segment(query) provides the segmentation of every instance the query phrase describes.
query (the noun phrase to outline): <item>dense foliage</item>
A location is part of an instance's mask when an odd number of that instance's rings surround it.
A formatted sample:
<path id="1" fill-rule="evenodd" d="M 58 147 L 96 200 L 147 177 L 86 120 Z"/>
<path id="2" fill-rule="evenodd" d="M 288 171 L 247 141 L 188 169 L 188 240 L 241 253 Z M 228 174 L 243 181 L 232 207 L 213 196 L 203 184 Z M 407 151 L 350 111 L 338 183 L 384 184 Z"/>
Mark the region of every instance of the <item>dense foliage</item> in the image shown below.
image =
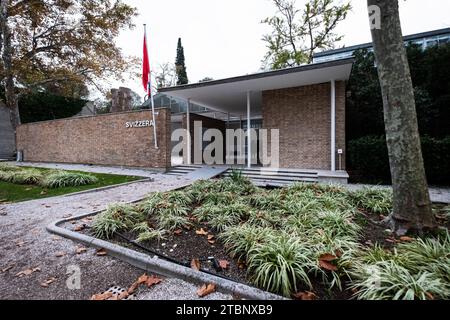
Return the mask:
<path id="1" fill-rule="evenodd" d="M 80 112 L 86 103 L 86 100 L 79 99 L 60 96 L 43 92 L 41 93 L 34 93 L 22 96 L 19 101 L 19 106 L 21 121 L 23 123 L 30 123 L 34 122 L 58 119 L 67 118 L 74 116 Z"/>
<path id="2" fill-rule="evenodd" d="M 366 50 L 358 50 L 355 54 L 355 63 L 347 88 L 347 128 L 348 150 L 348 167 L 353 174 L 352 178 L 356 181 L 390 182 L 390 175 L 387 148 L 384 136 L 384 128 L 383 105 L 374 54 Z M 415 94 L 420 133 L 422 137 L 423 153 L 429 181 L 433 183 L 450 184 L 450 178 L 448 174 L 448 158 L 445 153 L 448 148 L 448 138 L 450 134 L 450 74 L 450 44 L 430 47 L 425 50 L 416 45 L 408 45 L 407 50 Z"/>
<path id="3" fill-rule="evenodd" d="M 450 243 L 448 234 L 444 232 L 441 238 L 414 241 L 398 246 L 398 250 L 387 250 L 376 245 L 361 245 L 366 221 L 362 216 L 388 214 L 392 209 L 392 191 L 384 189 L 365 189 L 352 193 L 340 187 L 314 184 L 297 184 L 285 189 L 267 190 L 258 188 L 237 173 L 231 178 L 212 181 L 200 181 L 181 191 L 151 194 L 143 203 L 132 206 L 114 205 L 95 218 L 93 229 L 95 236 L 110 240 L 115 231 L 135 231 L 136 241 L 159 240 L 179 229 L 191 230 L 197 223 L 201 223 L 214 232 L 224 245 L 230 256 L 247 266 L 248 279 L 260 288 L 289 297 L 302 290 L 315 291 L 319 285 L 326 290 L 342 291 L 347 287 L 352 287 L 356 299 L 422 299 L 449 298 L 448 273 Z M 374 280 L 380 283 L 379 287 L 371 285 Z"/>

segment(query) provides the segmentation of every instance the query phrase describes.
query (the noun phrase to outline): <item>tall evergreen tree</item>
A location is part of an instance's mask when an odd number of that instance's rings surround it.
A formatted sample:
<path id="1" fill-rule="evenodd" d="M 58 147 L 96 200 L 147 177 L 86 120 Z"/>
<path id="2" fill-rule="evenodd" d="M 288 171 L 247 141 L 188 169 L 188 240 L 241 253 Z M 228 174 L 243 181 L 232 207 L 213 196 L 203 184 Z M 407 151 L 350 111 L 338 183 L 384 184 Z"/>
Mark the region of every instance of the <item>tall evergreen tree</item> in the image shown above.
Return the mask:
<path id="1" fill-rule="evenodd" d="M 177 85 L 183 85 L 188 84 L 189 81 L 188 78 L 186 70 L 185 62 L 184 49 L 182 45 L 181 38 L 178 39 L 177 53 L 176 62 L 175 61 L 177 80 Z"/>

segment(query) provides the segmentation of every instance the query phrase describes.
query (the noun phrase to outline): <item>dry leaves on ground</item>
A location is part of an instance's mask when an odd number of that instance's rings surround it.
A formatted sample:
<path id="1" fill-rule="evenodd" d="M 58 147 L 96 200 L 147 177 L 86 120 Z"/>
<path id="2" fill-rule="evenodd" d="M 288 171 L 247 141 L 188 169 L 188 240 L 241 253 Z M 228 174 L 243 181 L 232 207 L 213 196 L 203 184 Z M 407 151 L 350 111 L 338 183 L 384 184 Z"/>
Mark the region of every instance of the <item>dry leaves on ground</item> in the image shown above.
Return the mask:
<path id="1" fill-rule="evenodd" d="M 14 276 L 21 278 L 23 278 L 22 277 L 31 275 L 36 272 L 40 272 L 42 270 L 38 267 L 34 268 L 31 268 L 21 271 Z"/>
<path id="2" fill-rule="evenodd" d="M 0 270 L 0 273 L 5 273 L 12 269 L 14 266 L 9 266 L 7 267 L 6 267 Z"/>
<path id="3" fill-rule="evenodd" d="M 98 256 L 102 256 L 100 257 L 104 256 L 107 256 L 107 251 L 104 249 L 101 249 L 97 250 L 96 255 Z"/>
<path id="4" fill-rule="evenodd" d="M 332 262 L 338 259 L 335 255 L 331 254 L 324 254 L 319 257 L 319 266 L 323 269 L 324 269 L 328 271 L 338 271 L 338 268 Z"/>
<path id="5" fill-rule="evenodd" d="M 72 230 L 76 232 L 80 232 L 84 230 L 85 229 L 85 225 L 79 225 L 77 226 Z"/>
<path id="6" fill-rule="evenodd" d="M 136 282 L 134 282 L 128 290 L 128 294 L 130 295 L 134 293 L 140 285 L 147 285 L 148 289 L 149 288 L 162 282 L 162 281 L 163 280 L 156 276 L 149 276 L 145 274 L 138 278 Z"/>
<path id="7" fill-rule="evenodd" d="M 45 288 L 49 287 L 49 285 L 57 281 L 57 278 L 53 277 L 47 280 L 42 283 L 41 282 L 41 286 Z"/>
<path id="8" fill-rule="evenodd" d="M 193 259 L 191 262 L 191 267 L 193 270 L 200 271 L 201 267 L 201 263 L 199 259 Z"/>
<path id="9" fill-rule="evenodd" d="M 22 247 L 26 244 L 28 243 L 26 241 L 22 241 L 20 240 L 16 242 L 16 246 L 18 247 Z"/>
<path id="10" fill-rule="evenodd" d="M 179 236 L 181 235 L 183 231 L 181 229 L 177 229 L 179 230 L 174 231 L 174 235 Z"/>
<path id="11" fill-rule="evenodd" d="M 200 298 L 205 297 L 215 292 L 216 290 L 216 285 L 214 284 L 206 284 L 199 288 L 197 292 L 197 293 Z"/>
<path id="12" fill-rule="evenodd" d="M 219 263 L 220 267 L 225 270 L 229 268 L 230 262 L 226 260 L 220 260 Z"/>
<path id="13" fill-rule="evenodd" d="M 300 292 L 293 295 L 293 297 L 294 299 L 306 301 L 315 300 L 317 299 L 317 296 L 312 292 Z"/>
<path id="14" fill-rule="evenodd" d="M 87 249 L 84 247 L 77 247 L 76 251 L 76 255 L 77 254 L 79 255 L 87 252 Z"/>
<path id="15" fill-rule="evenodd" d="M 201 229 L 196 231 L 196 234 L 202 236 L 207 236 L 208 234 L 207 230 L 206 232 L 202 227 Z"/>
<path id="16" fill-rule="evenodd" d="M 400 241 L 405 242 L 412 242 L 416 239 L 406 236 L 404 236 L 400 238 Z"/>

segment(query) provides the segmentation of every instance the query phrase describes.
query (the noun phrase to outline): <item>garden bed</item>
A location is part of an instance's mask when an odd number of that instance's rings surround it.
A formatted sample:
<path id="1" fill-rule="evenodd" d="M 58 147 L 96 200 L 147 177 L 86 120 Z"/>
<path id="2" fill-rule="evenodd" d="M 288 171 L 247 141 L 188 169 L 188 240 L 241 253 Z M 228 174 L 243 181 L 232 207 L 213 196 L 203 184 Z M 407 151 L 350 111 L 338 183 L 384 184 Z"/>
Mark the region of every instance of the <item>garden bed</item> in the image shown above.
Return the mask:
<path id="1" fill-rule="evenodd" d="M 30 200 L 47 198 L 57 196 L 96 189 L 136 181 L 143 178 L 131 176 L 123 176 L 107 174 L 87 173 L 76 171 L 55 170 L 51 169 L 28 167 L 21 167 L 6 165 L 0 165 L 0 204 L 12 203 Z"/>
<path id="2" fill-rule="evenodd" d="M 378 224 L 391 210 L 391 193 L 385 190 L 365 190 L 353 193 L 337 187 L 308 184 L 298 184 L 290 188 L 271 190 L 257 188 L 238 174 L 231 178 L 211 181 L 201 181 L 181 191 L 151 194 L 147 199 L 135 205 L 113 205 L 104 212 L 93 218 L 67 224 L 66 228 L 104 239 L 151 254 L 155 253 L 170 260 L 246 284 L 289 297 L 304 299 L 445 299 L 450 297 L 450 256 L 450 236 L 444 228 L 439 236 L 423 240 L 407 237 L 397 238 L 388 230 Z M 436 213 L 442 226 L 448 227 L 449 209 L 442 206 L 436 206 Z M 124 237 L 135 242 L 130 243 Z M 211 256 L 216 259 L 208 261 Z"/>

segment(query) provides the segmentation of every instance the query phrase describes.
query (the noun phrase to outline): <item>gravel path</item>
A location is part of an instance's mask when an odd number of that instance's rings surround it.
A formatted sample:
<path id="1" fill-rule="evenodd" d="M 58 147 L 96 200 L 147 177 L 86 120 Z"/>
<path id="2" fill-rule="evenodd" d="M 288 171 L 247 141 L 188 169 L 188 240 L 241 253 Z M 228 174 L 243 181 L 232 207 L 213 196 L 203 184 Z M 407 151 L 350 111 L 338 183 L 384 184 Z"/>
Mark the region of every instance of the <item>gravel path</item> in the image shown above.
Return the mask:
<path id="1" fill-rule="evenodd" d="M 102 191 L 76 195 L 58 197 L 0 206 L 0 299 L 68 299 L 88 299 L 94 294 L 100 293 L 114 286 L 127 288 L 144 272 L 123 262 L 107 256 L 99 257 L 94 249 L 87 249 L 85 253 L 77 254 L 77 243 L 47 233 L 45 229 L 50 223 L 71 215 L 78 215 L 104 209 L 108 204 L 116 202 L 130 202 L 138 200 L 149 193 L 157 191 L 166 191 L 190 184 L 190 180 L 159 174 L 153 174 L 154 182 L 141 182 Z M 174 279 L 166 279 L 156 287 L 139 292 L 136 298 L 141 299 L 196 299 L 197 286 Z M 78 268 L 81 272 L 81 289 L 70 290 L 65 282 L 72 278 L 71 267 L 73 271 Z M 216 293 L 206 298 L 210 299 L 228 299 L 232 297 Z M 37 268 L 31 275 L 16 276 L 19 272 Z M 56 281 L 44 287 L 40 284 L 55 277 Z"/>

